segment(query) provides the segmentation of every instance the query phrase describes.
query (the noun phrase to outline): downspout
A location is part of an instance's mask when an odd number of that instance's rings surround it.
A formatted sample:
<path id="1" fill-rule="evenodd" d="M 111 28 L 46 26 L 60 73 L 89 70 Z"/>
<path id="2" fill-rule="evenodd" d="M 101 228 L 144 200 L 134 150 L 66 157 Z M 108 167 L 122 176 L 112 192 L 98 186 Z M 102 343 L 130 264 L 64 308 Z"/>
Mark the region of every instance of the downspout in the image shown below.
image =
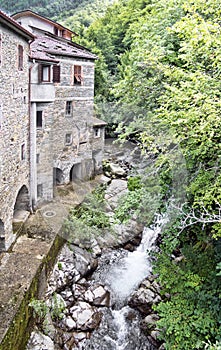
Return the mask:
<path id="1" fill-rule="evenodd" d="M 29 123 L 30 129 L 29 134 L 30 156 L 30 207 L 32 212 L 35 210 L 37 201 L 37 175 L 36 156 L 36 124 L 35 120 L 36 112 L 36 103 L 32 103 L 31 100 L 31 82 L 32 70 L 34 65 L 33 65 L 29 67 Z"/>

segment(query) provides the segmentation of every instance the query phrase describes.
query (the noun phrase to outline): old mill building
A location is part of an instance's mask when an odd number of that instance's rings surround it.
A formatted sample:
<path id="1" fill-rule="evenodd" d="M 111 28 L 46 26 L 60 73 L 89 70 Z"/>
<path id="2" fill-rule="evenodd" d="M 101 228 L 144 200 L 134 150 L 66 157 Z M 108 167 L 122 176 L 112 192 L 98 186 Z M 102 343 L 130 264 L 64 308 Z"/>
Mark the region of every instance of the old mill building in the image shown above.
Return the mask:
<path id="1" fill-rule="evenodd" d="M 13 220 L 19 211 L 29 212 L 43 202 L 52 200 L 54 188 L 57 184 L 66 184 L 76 179 L 85 180 L 100 172 L 104 142 L 104 132 L 105 122 L 94 117 L 93 105 L 94 95 L 94 63 L 97 57 L 88 50 L 72 41 L 76 34 L 58 23 L 27 10 L 16 14 L 11 17 L 0 11 L 0 77 L 1 81 L 0 90 L 0 250 L 7 250 L 17 237 L 13 232 Z"/>

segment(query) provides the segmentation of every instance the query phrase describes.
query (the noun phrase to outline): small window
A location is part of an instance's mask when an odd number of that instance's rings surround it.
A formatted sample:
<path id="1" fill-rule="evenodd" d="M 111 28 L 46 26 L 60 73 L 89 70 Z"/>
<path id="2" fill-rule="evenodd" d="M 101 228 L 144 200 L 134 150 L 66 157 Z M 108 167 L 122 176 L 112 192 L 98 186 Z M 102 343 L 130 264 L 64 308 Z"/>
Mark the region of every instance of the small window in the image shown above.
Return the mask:
<path id="1" fill-rule="evenodd" d="M 54 34 L 58 36 L 58 28 L 56 27 L 54 27 Z"/>
<path id="2" fill-rule="evenodd" d="M 65 114 L 67 116 L 71 116 L 72 114 L 72 101 L 66 101 L 66 105 Z"/>
<path id="3" fill-rule="evenodd" d="M 19 45 L 18 46 L 18 70 L 22 71 L 23 69 L 23 46 Z"/>
<path id="4" fill-rule="evenodd" d="M 38 184 L 37 187 L 37 197 L 39 198 L 43 197 L 43 185 L 42 184 Z"/>
<path id="5" fill-rule="evenodd" d="M 40 158 L 40 154 L 36 154 L 36 164 L 39 164 Z"/>
<path id="6" fill-rule="evenodd" d="M 37 128 L 42 128 L 43 126 L 43 112 L 41 111 L 37 111 L 36 116 L 36 124 Z"/>
<path id="7" fill-rule="evenodd" d="M 25 160 L 25 144 L 22 144 L 21 147 L 21 160 Z"/>
<path id="8" fill-rule="evenodd" d="M 72 143 L 72 134 L 71 133 L 67 133 L 65 136 L 65 145 L 71 145 Z"/>
<path id="9" fill-rule="evenodd" d="M 39 78 L 39 83 L 44 82 L 50 82 L 51 80 L 51 66 L 49 65 L 45 65 L 39 64 L 39 72 L 38 70 Z"/>
<path id="10" fill-rule="evenodd" d="M 82 78 L 82 67 L 77 65 L 75 65 L 74 68 L 74 84 L 79 85 L 81 85 L 83 79 Z"/>
<path id="11" fill-rule="evenodd" d="M 99 138 L 101 136 L 101 132 L 100 128 L 94 128 L 94 136 L 95 138 Z"/>

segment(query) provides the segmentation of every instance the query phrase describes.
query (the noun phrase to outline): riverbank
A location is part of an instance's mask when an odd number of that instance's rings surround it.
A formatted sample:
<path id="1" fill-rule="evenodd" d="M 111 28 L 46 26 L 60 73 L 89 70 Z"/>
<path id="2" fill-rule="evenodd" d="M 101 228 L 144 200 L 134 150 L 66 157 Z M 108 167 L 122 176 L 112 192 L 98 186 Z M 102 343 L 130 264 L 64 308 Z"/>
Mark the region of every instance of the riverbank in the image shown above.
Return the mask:
<path id="1" fill-rule="evenodd" d="M 32 298 L 40 298 L 45 291 L 46 282 L 51 271 L 58 253 L 65 241 L 61 229 L 63 223 L 69 212 L 69 208 L 81 203 L 86 194 L 93 190 L 97 186 L 106 181 L 102 175 L 91 181 L 83 184 L 72 184 L 69 188 L 59 187 L 58 192 L 53 202 L 45 204 L 37 210 L 35 214 L 31 215 L 25 224 L 22 233 L 18 238 L 10 251 L 1 254 L 0 267 L 0 350 L 23 350 L 30 335 L 32 324 L 32 313 L 28 305 Z"/>

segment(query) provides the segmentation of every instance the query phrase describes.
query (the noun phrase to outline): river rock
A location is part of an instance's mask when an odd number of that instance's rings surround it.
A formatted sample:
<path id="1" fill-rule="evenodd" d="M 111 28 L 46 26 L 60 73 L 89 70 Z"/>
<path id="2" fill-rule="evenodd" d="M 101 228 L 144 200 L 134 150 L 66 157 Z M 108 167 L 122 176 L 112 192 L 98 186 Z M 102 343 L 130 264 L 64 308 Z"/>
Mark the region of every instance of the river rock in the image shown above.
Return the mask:
<path id="1" fill-rule="evenodd" d="M 128 303 L 130 307 L 137 309 L 143 314 L 148 314 L 151 312 L 151 308 L 154 303 L 156 296 L 156 295 L 152 290 L 141 287 L 131 295 L 131 296 Z"/>
<path id="2" fill-rule="evenodd" d="M 109 170 L 111 174 L 118 177 L 118 176 L 121 177 L 126 176 L 126 171 L 121 167 L 117 164 L 115 163 L 110 162 L 109 165 Z"/>
<path id="3" fill-rule="evenodd" d="M 108 202 L 112 209 L 114 209 L 117 207 L 119 198 L 125 193 L 128 191 L 127 186 L 127 181 L 118 179 L 114 179 L 108 187 L 105 193 L 105 198 Z"/>
<path id="4" fill-rule="evenodd" d="M 38 331 L 34 331 L 33 333 L 32 331 L 28 344 L 26 348 L 26 350 L 46 350 L 44 349 L 51 350 L 55 350 L 54 344 L 51 338 L 50 337 L 45 335 Z"/>
<path id="5" fill-rule="evenodd" d="M 159 319 L 159 316 L 156 314 L 151 314 L 147 316 L 142 320 L 141 327 L 146 333 L 146 331 L 150 332 L 148 331 L 153 330 L 156 328 L 156 323 Z"/>
<path id="6" fill-rule="evenodd" d="M 109 307 L 110 305 L 110 292 L 100 285 L 96 285 L 98 286 L 91 286 L 90 289 L 87 290 L 84 296 L 85 300 L 91 303 L 96 306 L 104 306 Z"/>
<path id="7" fill-rule="evenodd" d="M 70 309 L 70 313 L 72 318 L 76 323 L 76 327 L 78 330 L 85 331 L 91 331 L 97 328 L 100 323 L 101 319 L 101 314 L 102 313 L 98 312 L 96 308 L 88 304 L 89 303 L 79 301 Z"/>

